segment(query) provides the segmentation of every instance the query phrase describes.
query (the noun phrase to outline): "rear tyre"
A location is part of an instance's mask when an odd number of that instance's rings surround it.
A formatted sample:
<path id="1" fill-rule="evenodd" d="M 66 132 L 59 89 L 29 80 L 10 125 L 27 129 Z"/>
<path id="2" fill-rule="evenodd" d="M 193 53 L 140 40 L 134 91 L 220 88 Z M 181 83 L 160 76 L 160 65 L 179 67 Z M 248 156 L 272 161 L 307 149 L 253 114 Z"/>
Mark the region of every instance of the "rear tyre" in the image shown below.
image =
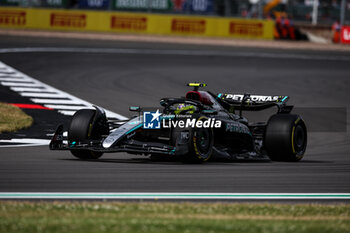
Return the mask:
<path id="1" fill-rule="evenodd" d="M 82 141 L 90 139 L 96 139 L 99 135 L 94 134 L 93 127 L 94 129 L 93 121 L 96 111 L 91 109 L 84 109 L 77 111 L 74 115 L 69 128 L 68 133 L 68 139 L 69 143 Z M 71 150 L 70 152 L 76 157 L 80 159 L 97 159 L 103 155 L 103 153 L 86 150 Z"/>
<path id="2" fill-rule="evenodd" d="M 298 161 L 302 159 L 304 155 L 306 149 L 307 143 L 307 131 L 305 123 L 299 115 L 285 114 L 276 114 L 271 116 L 269 120 L 265 131 L 264 144 L 265 148 L 270 159 L 276 161 Z"/>

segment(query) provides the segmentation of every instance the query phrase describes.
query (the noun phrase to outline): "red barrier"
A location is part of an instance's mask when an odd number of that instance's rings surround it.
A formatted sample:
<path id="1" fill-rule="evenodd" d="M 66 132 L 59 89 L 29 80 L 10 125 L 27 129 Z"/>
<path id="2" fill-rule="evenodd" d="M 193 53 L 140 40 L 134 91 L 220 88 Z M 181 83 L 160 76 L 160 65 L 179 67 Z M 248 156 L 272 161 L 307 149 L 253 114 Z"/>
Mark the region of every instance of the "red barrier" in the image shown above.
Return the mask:
<path id="1" fill-rule="evenodd" d="M 341 30 L 341 43 L 346 44 L 350 44 L 350 26 L 343 26 Z"/>

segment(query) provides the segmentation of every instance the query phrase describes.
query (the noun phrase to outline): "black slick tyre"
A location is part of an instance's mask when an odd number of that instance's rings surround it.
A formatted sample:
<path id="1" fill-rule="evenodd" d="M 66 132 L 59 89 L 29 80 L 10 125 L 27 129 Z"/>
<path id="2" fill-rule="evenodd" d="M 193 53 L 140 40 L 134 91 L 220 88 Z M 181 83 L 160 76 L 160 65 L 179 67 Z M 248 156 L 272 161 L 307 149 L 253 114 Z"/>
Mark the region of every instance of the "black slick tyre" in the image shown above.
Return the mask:
<path id="1" fill-rule="evenodd" d="M 265 132 L 264 141 L 264 146 L 270 159 L 276 161 L 298 161 L 302 159 L 304 155 L 306 149 L 307 143 L 307 131 L 305 123 L 299 115 L 289 114 L 276 114 L 271 116 L 267 124 Z"/>
<path id="2" fill-rule="evenodd" d="M 210 160 L 211 156 L 212 156 L 213 150 L 214 139 L 213 130 L 210 128 L 194 128 L 190 130 L 190 137 L 188 145 L 189 147 L 189 152 L 187 155 L 183 156 L 183 162 L 188 163 L 201 163 Z M 201 120 L 206 120 L 202 118 L 200 118 L 198 119 Z"/>
<path id="3" fill-rule="evenodd" d="M 83 141 L 89 139 L 95 138 L 97 136 L 93 134 L 92 130 L 93 126 L 92 124 L 96 111 L 92 109 L 83 109 L 78 111 L 77 111 L 74 115 L 69 128 L 68 133 L 68 140 L 70 143 L 75 142 Z M 71 150 L 71 153 L 76 157 L 80 159 L 97 159 L 103 155 L 103 153 L 91 151 L 89 150 Z"/>

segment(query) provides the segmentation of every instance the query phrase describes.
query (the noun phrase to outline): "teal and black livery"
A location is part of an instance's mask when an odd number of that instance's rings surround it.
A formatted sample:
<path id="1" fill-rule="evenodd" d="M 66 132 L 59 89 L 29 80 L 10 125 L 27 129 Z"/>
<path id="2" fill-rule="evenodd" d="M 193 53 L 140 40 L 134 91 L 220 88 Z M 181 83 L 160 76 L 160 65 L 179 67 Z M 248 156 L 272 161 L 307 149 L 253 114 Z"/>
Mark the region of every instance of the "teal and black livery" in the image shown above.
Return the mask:
<path id="1" fill-rule="evenodd" d="M 203 162 L 208 161 L 215 157 L 221 159 L 234 158 L 264 158 L 268 157 L 272 160 L 285 161 L 298 161 L 303 158 L 307 143 L 307 129 L 302 117 L 296 114 L 291 114 L 293 106 L 287 104 L 290 96 L 282 95 L 259 95 L 247 93 L 241 94 L 214 93 L 202 90 L 206 87 L 206 83 L 194 82 L 186 85 L 194 89 L 187 92 L 185 96 L 180 98 L 162 98 L 156 112 L 146 110 L 140 107 L 130 107 L 129 110 L 139 114 L 126 120 L 107 119 L 105 112 L 102 108 L 96 106 L 92 109 L 81 109 L 74 114 L 66 137 L 63 125 L 59 125 L 50 143 L 50 150 L 68 150 L 76 157 L 80 159 L 97 159 L 105 153 L 124 152 L 132 154 L 156 156 L 169 156 L 180 159 L 185 162 Z M 276 112 L 270 116 L 266 122 L 256 122 L 249 120 L 246 116 L 245 111 L 257 112 L 269 108 L 276 108 Z M 148 121 L 153 121 L 157 118 L 157 127 L 146 127 Z"/>

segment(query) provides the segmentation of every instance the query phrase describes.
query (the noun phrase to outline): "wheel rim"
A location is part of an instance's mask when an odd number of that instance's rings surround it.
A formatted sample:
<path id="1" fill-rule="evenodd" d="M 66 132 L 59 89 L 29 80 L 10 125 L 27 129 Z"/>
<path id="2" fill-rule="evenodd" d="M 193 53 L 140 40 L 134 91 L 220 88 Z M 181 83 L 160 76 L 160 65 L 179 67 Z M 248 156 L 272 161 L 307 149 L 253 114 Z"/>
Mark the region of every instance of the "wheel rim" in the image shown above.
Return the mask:
<path id="1" fill-rule="evenodd" d="M 204 158 L 209 151 L 210 149 L 210 140 L 211 142 L 210 133 L 209 134 L 208 130 L 202 129 L 198 131 L 197 137 L 197 141 L 196 143 L 200 156 Z"/>

